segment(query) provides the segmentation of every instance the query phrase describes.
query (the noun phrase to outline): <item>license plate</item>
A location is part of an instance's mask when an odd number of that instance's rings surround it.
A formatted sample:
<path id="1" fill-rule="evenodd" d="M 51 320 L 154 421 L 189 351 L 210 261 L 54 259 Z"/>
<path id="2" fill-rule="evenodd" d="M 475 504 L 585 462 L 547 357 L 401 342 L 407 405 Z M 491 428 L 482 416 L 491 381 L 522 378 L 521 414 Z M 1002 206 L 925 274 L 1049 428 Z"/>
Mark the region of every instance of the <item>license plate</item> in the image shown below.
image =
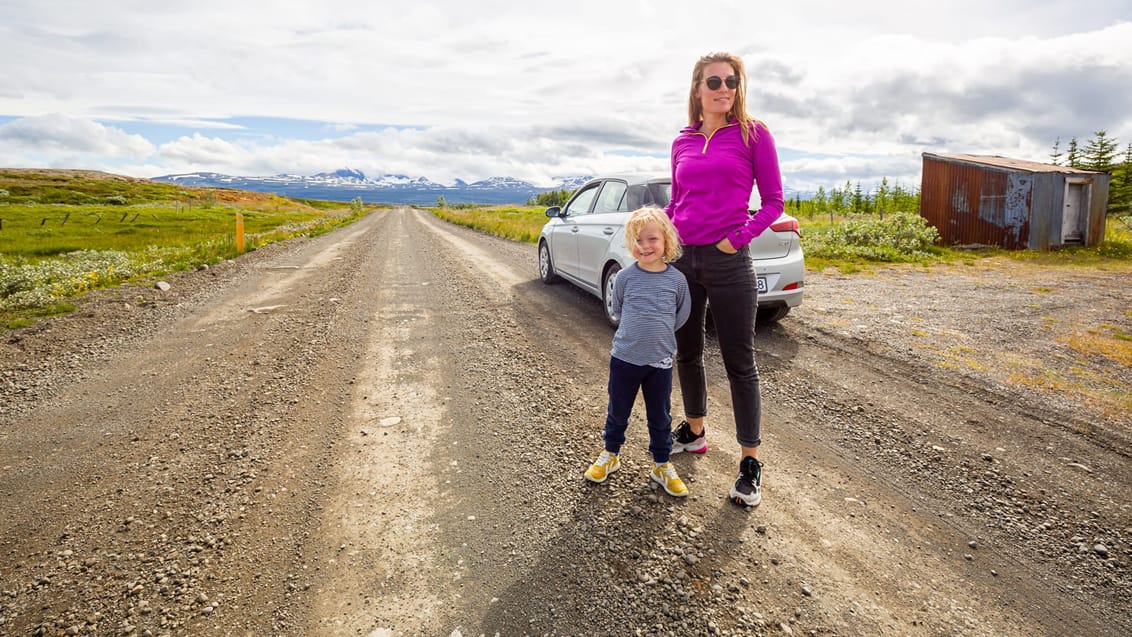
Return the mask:
<path id="1" fill-rule="evenodd" d="M 768 291 L 766 278 L 761 276 L 757 278 L 757 291 L 760 293 L 767 293 Z"/>

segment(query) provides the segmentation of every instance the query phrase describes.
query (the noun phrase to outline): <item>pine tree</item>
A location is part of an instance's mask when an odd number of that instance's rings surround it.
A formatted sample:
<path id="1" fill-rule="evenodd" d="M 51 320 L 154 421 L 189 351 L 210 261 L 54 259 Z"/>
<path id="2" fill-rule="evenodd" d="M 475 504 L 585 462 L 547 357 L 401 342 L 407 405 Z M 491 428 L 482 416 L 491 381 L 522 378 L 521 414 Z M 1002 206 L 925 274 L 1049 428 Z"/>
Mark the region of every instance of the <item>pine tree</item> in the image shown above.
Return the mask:
<path id="1" fill-rule="evenodd" d="M 1120 212 L 1132 214 L 1132 142 L 1129 142 L 1123 157 L 1123 161 L 1115 170 L 1110 184 L 1109 209 L 1114 212 Z"/>
<path id="2" fill-rule="evenodd" d="M 1072 168 L 1081 168 L 1079 151 L 1076 137 L 1072 137 L 1069 144 L 1067 154 L 1067 165 Z"/>
<path id="3" fill-rule="evenodd" d="M 1107 132 L 1103 129 L 1094 132 L 1094 137 L 1087 142 L 1081 162 L 1084 169 L 1102 172 L 1111 173 L 1116 166 L 1115 160 L 1118 150 L 1118 143 L 1113 139 L 1107 137 Z"/>
<path id="4" fill-rule="evenodd" d="M 1060 137 L 1058 136 L 1055 140 L 1050 155 L 1050 162 L 1055 165 L 1060 165 L 1060 160 L 1063 155 L 1059 148 L 1060 144 Z"/>
<path id="5" fill-rule="evenodd" d="M 828 203 L 827 195 L 823 186 L 819 186 L 818 190 L 811 199 L 811 203 L 812 205 L 811 210 L 818 213 L 823 213 L 826 211 Z M 811 213 L 810 218 L 812 219 L 813 215 Z"/>
<path id="6" fill-rule="evenodd" d="M 890 200 L 892 196 L 892 192 L 888 184 L 887 177 L 883 177 L 878 187 L 875 197 L 876 204 L 881 214 L 886 210 L 892 211 L 892 209 Z"/>

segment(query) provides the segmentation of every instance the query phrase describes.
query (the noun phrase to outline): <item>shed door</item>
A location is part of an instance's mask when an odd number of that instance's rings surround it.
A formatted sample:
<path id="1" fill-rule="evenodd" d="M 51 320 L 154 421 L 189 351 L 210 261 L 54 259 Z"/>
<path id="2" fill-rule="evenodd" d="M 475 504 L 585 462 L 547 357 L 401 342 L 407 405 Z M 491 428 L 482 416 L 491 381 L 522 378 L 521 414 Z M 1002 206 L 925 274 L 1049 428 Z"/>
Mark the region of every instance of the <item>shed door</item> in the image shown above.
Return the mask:
<path id="1" fill-rule="evenodd" d="M 1087 194 L 1088 184 L 1066 182 L 1065 206 L 1063 211 L 1062 232 L 1062 243 L 1082 243 L 1084 238 L 1083 231 L 1083 219 L 1088 199 Z"/>

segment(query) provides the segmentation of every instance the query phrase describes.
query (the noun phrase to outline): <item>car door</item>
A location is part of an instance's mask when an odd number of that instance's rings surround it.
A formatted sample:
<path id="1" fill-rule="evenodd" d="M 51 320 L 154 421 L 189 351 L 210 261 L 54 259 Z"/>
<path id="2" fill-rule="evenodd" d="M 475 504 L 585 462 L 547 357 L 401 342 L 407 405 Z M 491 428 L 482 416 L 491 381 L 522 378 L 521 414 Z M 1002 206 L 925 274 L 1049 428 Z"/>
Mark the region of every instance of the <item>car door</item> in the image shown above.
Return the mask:
<path id="1" fill-rule="evenodd" d="M 579 228 L 579 220 L 587 215 L 602 184 L 597 182 L 582 187 L 567 203 L 563 209 L 563 215 L 560 219 L 560 223 L 554 225 L 550 233 L 549 240 L 554 267 L 559 273 L 568 277 L 579 278 L 578 238 Z"/>
<path id="2" fill-rule="evenodd" d="M 626 192 L 628 188 L 625 181 L 610 179 L 603 183 L 590 213 L 578 217 L 578 267 L 579 277 L 587 284 L 599 290 L 602 283 L 601 278 L 611 240 L 623 241 L 621 231 L 628 216 Z"/>

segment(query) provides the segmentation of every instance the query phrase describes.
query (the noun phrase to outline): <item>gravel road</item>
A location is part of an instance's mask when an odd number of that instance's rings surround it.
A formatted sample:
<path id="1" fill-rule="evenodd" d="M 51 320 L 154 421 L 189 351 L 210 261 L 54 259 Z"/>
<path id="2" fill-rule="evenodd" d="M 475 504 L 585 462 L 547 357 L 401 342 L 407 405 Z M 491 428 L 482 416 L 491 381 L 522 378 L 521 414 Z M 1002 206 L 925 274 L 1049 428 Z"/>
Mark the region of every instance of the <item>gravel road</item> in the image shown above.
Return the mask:
<path id="1" fill-rule="evenodd" d="M 231 262 L 169 278 L 169 291 L 129 286 L 89 296 L 77 313 L 0 336 L 0 635 L 361 635 L 369 637 L 511 635 L 1122 635 L 1132 634 L 1130 368 L 1119 350 L 1095 352 L 1086 347 L 1098 328 L 1132 333 L 1127 269 L 1075 271 L 1005 263 L 887 269 L 859 275 L 808 274 L 806 302 L 778 325 L 759 330 L 759 360 L 764 382 L 764 505 L 742 510 L 725 499 L 738 461 L 721 362 L 709 351 L 709 454 L 673 458 L 693 495 L 673 500 L 648 480 L 647 430 L 637 409 L 619 472 L 603 485 L 588 484 L 581 473 L 600 449 L 611 329 L 603 323 L 599 302 L 568 286 L 538 282 L 535 249 L 446 224 L 422 211 L 381 210 L 332 234 L 265 247 Z"/>

